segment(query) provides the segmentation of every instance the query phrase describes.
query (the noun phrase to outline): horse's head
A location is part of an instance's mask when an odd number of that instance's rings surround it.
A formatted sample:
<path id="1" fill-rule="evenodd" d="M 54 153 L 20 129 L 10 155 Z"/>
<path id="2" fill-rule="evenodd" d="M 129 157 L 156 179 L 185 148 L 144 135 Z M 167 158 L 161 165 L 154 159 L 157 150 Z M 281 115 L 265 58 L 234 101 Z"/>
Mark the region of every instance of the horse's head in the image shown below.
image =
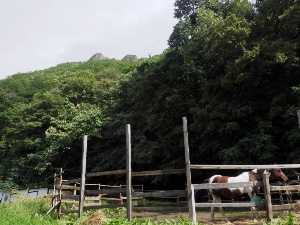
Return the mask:
<path id="1" fill-rule="evenodd" d="M 275 169 L 269 169 L 266 171 L 270 172 L 274 179 L 278 180 L 276 181 L 282 181 L 280 182 L 287 183 L 289 181 L 288 177 L 283 173 L 281 169 L 277 168 Z"/>

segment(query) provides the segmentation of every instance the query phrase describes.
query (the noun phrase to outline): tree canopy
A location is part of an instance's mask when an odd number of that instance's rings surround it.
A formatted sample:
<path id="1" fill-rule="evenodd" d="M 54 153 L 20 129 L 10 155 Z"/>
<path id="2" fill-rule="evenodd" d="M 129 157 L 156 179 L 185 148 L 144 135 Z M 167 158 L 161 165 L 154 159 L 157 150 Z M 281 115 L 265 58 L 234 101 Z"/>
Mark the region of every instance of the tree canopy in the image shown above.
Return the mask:
<path id="1" fill-rule="evenodd" d="M 179 19 L 168 41 L 170 47 L 161 54 L 133 63 L 114 60 L 94 61 L 62 64 L 45 70 L 24 74 L 17 74 L 0 81 L 0 136 L 0 153 L 2 160 L 0 167 L 0 176 L 2 187 L 22 186 L 51 184 L 53 174 L 57 168 L 63 167 L 67 176 L 75 178 L 79 176 L 81 152 L 81 135 L 89 134 L 88 171 L 99 171 L 125 168 L 125 124 L 131 124 L 133 153 L 132 166 L 135 171 L 184 167 L 184 153 L 182 129 L 182 116 L 188 117 L 191 158 L 192 163 L 201 164 L 253 164 L 296 163 L 298 159 L 300 139 L 300 132 L 296 112 L 300 105 L 300 67 L 299 63 L 300 49 L 299 31 L 300 23 L 300 7 L 299 0 L 257 0 L 254 5 L 245 0 L 175 0 L 175 17 Z M 176 178 L 172 177 L 162 177 L 140 181 L 155 186 L 167 186 L 173 183 Z M 208 174 L 201 174 L 203 179 Z"/>

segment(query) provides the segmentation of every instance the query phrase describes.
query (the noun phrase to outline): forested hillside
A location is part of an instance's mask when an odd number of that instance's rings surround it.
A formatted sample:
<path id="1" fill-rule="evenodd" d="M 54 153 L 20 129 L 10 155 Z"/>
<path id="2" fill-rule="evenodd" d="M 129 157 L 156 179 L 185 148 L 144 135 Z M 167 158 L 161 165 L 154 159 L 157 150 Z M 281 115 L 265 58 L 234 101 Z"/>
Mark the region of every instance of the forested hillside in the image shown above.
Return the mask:
<path id="1" fill-rule="evenodd" d="M 52 183 L 52 177 L 57 168 L 63 167 L 69 178 L 79 176 L 82 138 L 83 133 L 89 135 L 88 171 L 99 171 L 125 168 L 125 124 L 130 123 L 132 128 L 133 171 L 184 167 L 184 153 L 182 127 L 182 116 L 188 116 L 191 159 L 192 163 L 201 164 L 250 164 L 299 163 L 300 132 L 296 112 L 300 107 L 300 67 L 299 63 L 300 49 L 300 0 L 257 0 L 254 6 L 246 0 L 207 0 L 203 1 L 185 0 L 175 0 L 175 16 L 179 20 L 168 40 L 169 46 L 161 55 L 141 60 L 135 63 L 113 60 L 107 60 L 60 64 L 56 67 L 24 74 L 17 74 L 0 81 L 0 133 L 1 137 L 0 148 L 0 188 L 36 186 Z M 166 186 L 174 182 L 172 177 L 168 179 L 164 177 L 151 180 L 154 185 Z"/>

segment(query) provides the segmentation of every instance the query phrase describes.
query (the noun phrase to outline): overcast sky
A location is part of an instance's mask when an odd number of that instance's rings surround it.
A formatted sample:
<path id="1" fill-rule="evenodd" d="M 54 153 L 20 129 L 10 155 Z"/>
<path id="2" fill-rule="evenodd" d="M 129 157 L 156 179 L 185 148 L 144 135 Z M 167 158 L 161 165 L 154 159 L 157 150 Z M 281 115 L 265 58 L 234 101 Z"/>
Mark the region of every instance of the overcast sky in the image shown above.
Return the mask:
<path id="1" fill-rule="evenodd" d="M 174 0 L 0 0 L 0 80 L 10 75 L 45 69 L 62 63 L 69 62 L 87 61 L 94 53 L 102 53 L 105 57 L 120 59 L 127 54 L 134 54 L 139 58 L 162 53 L 168 47 L 167 41 L 177 21 L 173 16 L 174 6 Z"/>

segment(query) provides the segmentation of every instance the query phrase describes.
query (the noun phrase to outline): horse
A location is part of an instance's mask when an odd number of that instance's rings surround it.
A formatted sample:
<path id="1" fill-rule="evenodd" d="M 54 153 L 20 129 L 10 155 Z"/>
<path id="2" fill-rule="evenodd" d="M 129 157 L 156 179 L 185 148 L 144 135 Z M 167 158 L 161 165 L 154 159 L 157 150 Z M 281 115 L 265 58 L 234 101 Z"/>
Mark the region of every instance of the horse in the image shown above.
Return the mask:
<path id="1" fill-rule="evenodd" d="M 289 179 L 280 169 L 255 169 L 248 172 L 244 172 L 236 177 L 232 177 L 219 175 L 214 175 L 208 179 L 208 183 L 231 183 L 244 182 L 259 181 L 263 181 L 263 173 L 270 172 L 274 179 L 282 182 L 287 183 Z M 258 196 L 261 187 L 252 187 L 226 188 L 218 189 L 208 189 L 213 198 L 213 203 L 221 203 L 221 198 L 224 197 L 231 200 L 239 200 L 248 199 L 254 196 Z M 256 210 L 253 206 L 251 209 L 253 219 L 257 220 L 258 215 Z M 219 210 L 223 217 L 226 222 L 230 224 L 230 222 L 225 215 L 221 206 Z M 214 215 L 214 207 L 211 207 L 211 218 L 212 222 L 215 222 Z M 255 218 L 253 215 L 255 213 Z"/>

